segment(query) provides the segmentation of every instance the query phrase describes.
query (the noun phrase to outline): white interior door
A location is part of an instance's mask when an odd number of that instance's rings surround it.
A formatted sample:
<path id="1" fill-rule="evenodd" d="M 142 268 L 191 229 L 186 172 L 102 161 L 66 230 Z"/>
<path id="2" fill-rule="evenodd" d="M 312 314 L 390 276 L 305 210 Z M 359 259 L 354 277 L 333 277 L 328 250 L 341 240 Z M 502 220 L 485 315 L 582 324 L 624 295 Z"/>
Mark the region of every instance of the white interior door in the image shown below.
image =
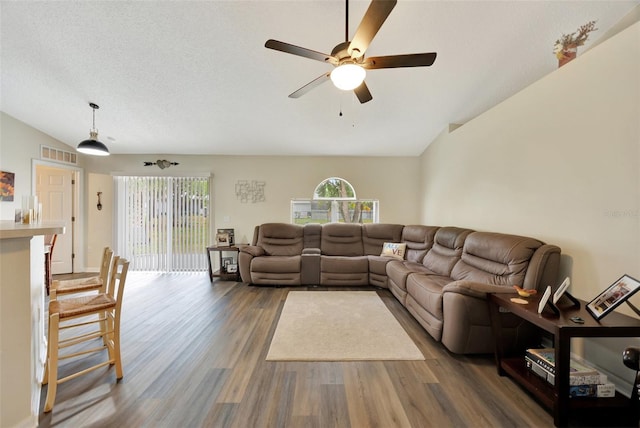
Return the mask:
<path id="1" fill-rule="evenodd" d="M 73 215 L 73 181 L 75 172 L 71 170 L 51 167 L 42 165 L 36 165 L 36 195 L 42 204 L 43 214 L 42 212 L 43 221 L 65 222 L 65 233 L 58 235 L 52 256 L 51 270 L 53 274 L 73 273 L 73 225 L 72 221 Z"/>

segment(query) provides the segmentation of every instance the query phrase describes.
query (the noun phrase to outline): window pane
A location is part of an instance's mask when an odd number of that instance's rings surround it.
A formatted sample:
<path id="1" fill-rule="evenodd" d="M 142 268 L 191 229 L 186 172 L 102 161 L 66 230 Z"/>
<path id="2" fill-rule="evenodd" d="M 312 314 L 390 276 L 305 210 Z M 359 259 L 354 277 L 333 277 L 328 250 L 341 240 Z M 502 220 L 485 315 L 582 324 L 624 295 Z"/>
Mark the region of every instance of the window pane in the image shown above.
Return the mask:
<path id="1" fill-rule="evenodd" d="M 379 202 L 376 200 L 357 200 L 353 201 L 337 200 L 319 200 L 297 199 L 291 201 L 291 222 L 295 224 L 340 222 L 343 223 L 378 223 L 378 208 Z"/>
<path id="2" fill-rule="evenodd" d="M 337 177 L 332 177 L 325 180 L 318 185 L 315 190 L 313 199 L 343 199 L 356 200 L 356 194 L 352 185 L 344 179 Z"/>

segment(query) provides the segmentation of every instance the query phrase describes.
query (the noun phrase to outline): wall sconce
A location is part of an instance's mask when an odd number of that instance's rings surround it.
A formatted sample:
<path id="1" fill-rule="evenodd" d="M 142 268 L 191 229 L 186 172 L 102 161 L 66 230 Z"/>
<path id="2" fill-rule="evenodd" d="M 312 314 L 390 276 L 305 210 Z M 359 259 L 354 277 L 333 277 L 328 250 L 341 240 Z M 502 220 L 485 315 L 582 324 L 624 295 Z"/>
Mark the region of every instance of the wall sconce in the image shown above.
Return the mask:
<path id="1" fill-rule="evenodd" d="M 98 210 L 102 210 L 101 197 L 102 192 L 97 192 L 98 201 L 97 204 L 97 208 Z"/>

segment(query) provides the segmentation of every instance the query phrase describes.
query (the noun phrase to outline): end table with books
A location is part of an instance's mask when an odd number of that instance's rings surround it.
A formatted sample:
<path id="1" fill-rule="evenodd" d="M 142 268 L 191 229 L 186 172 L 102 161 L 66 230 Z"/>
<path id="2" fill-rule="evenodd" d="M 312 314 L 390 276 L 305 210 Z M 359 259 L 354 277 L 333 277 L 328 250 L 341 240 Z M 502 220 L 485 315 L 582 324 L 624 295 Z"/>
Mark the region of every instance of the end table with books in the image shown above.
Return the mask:
<path id="1" fill-rule="evenodd" d="M 508 375 L 522 387 L 531 393 L 542 405 L 551 411 L 556 426 L 567 426 L 571 417 L 586 413 L 589 409 L 597 409 L 598 415 L 613 423 L 615 418 L 620 418 L 637 426 L 637 404 L 616 391 L 614 398 L 604 398 L 577 396 L 571 397 L 570 371 L 571 339 L 577 337 L 640 337 L 640 320 L 615 312 L 608 315 L 606 319 L 596 320 L 585 310 L 585 302 L 580 300 L 578 306 L 561 307 L 558 314 L 552 311 L 544 311 L 538 314 L 538 305 L 542 296 L 538 295 L 531 296 L 524 305 L 510 300 L 516 295 L 507 293 L 493 293 L 488 295 L 492 328 L 495 340 L 495 357 L 498 374 L 502 376 Z M 520 349 L 511 354 L 507 353 L 502 332 L 502 312 L 509 312 L 525 321 L 541 333 L 553 334 L 553 385 L 549 380 L 527 368 L 526 349 Z M 583 322 L 575 322 L 576 318 Z"/>

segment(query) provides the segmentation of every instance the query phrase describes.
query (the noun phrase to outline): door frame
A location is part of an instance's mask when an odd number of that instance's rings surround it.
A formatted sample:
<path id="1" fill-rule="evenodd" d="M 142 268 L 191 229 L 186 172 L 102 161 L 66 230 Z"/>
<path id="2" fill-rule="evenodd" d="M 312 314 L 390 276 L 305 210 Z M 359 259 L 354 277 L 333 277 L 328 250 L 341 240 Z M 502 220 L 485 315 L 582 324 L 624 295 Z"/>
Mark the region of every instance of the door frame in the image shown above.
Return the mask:
<path id="1" fill-rule="evenodd" d="M 75 183 L 73 187 L 72 204 L 72 214 L 75 220 L 70 227 L 72 235 L 72 253 L 76 256 L 72 258 L 72 272 L 82 272 L 85 268 L 85 263 L 84 250 L 85 246 L 84 233 L 84 215 L 79 215 L 85 211 L 79 208 L 83 206 L 84 196 L 84 185 L 83 181 L 84 173 L 84 169 L 80 167 L 36 159 L 32 159 L 32 194 L 36 194 L 37 172 L 37 167 L 42 166 L 65 170 L 72 172 Z M 69 228 L 64 232 L 69 234 Z"/>

